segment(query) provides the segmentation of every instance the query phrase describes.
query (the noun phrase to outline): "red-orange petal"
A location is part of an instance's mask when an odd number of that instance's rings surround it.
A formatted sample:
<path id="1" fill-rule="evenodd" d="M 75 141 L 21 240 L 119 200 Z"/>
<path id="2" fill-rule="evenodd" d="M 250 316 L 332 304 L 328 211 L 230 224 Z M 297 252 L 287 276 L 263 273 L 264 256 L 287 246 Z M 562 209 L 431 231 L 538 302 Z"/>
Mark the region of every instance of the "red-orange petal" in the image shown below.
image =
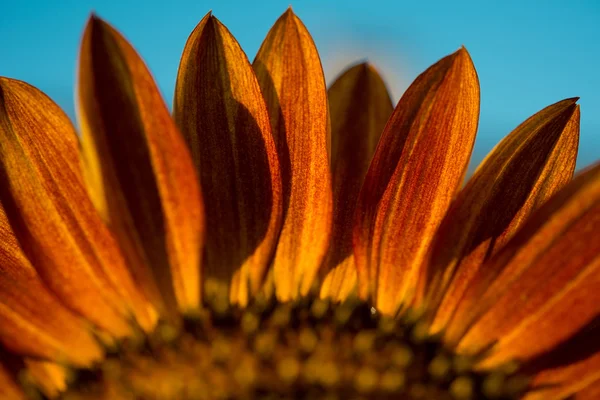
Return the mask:
<path id="1" fill-rule="evenodd" d="M 497 255 L 481 268 L 460 304 L 454 317 L 446 332 L 446 340 L 450 343 L 458 343 L 457 348 L 459 352 L 470 353 L 477 352 L 493 344 L 481 367 L 486 368 L 514 359 L 525 361 L 549 351 L 600 315 L 600 207 L 600 163 L 575 177 L 572 182 L 554 196 L 535 213 L 530 218 Z"/>
<path id="2" fill-rule="evenodd" d="M 371 297 L 376 307 L 383 313 L 393 313 L 403 304 L 411 303 L 416 287 L 416 283 L 434 233 L 463 179 L 474 142 L 479 113 L 479 86 L 477 76 L 468 52 L 462 48 L 455 53 L 440 60 L 418 77 L 401 98 L 383 133 L 359 196 L 353 235 L 355 260 L 357 265 L 359 285 L 359 295 L 363 298 Z"/>
<path id="3" fill-rule="evenodd" d="M 571 180 L 575 166 L 579 137 L 579 108 L 575 103 L 576 99 L 567 99 L 547 107 L 522 123 L 496 147 L 484 161 L 453 202 L 436 233 L 430 252 L 428 267 L 428 277 L 429 307 L 437 307 L 431 328 L 434 333 L 441 330 L 451 318 L 464 292 L 482 264 L 507 242 L 533 211 Z"/>
<path id="4" fill-rule="evenodd" d="M 135 279 L 148 300 L 164 314 L 174 317 L 177 309 L 185 311 L 199 308 L 201 251 L 203 240 L 203 207 L 197 178 L 189 152 L 146 66 L 130 44 L 114 28 L 92 15 L 85 29 L 80 52 L 78 86 L 78 117 L 82 131 L 82 148 L 87 185 L 95 205 L 120 241 Z"/>
<path id="5" fill-rule="evenodd" d="M 0 398 L 4 400 L 26 400 L 27 398 L 22 390 L 17 383 L 15 377 L 11 372 L 5 364 L 0 353 Z"/>
<path id="6" fill-rule="evenodd" d="M 0 341 L 5 347 L 18 354 L 64 362 L 80 366 L 88 366 L 102 357 L 102 351 L 79 318 L 71 313 L 43 286 L 35 272 L 20 253 L 8 254 L 9 247 L 3 246 L 0 250 L 2 279 L 0 283 Z"/>
<path id="7" fill-rule="evenodd" d="M 595 400 L 599 397 L 592 397 L 592 393 L 600 394 L 600 351 L 600 343 L 598 339 L 600 332 L 599 320 L 584 328 L 559 346 L 522 367 L 525 373 L 531 376 L 530 392 L 525 396 L 525 400 L 556 400 L 569 398 L 574 395 L 579 399 L 586 399 Z"/>
<path id="8" fill-rule="evenodd" d="M 13 352 L 26 356 L 49 359 L 81 366 L 88 366 L 102 357 L 103 353 L 80 318 L 69 312 L 43 284 L 35 271 L 23 253 L 8 223 L 4 210 L 0 206 L 0 342 Z"/>
<path id="9" fill-rule="evenodd" d="M 581 388 L 577 393 L 577 400 L 596 400 L 600 398 L 600 377 L 593 382 L 589 383 L 586 387 Z"/>
<path id="10" fill-rule="evenodd" d="M 534 377 L 532 383 L 534 387 L 531 391 L 524 396 L 522 400 L 558 400 L 571 399 L 573 395 L 578 400 L 598 400 L 600 397 L 600 352 L 592 357 L 594 360 L 586 360 L 554 370 L 545 372 Z"/>
<path id="11" fill-rule="evenodd" d="M 280 169 L 270 125 L 269 115 L 251 64 L 235 39 L 223 24 L 209 13 L 202 20 L 189 37 L 182 56 L 177 81 L 174 105 L 174 116 L 189 146 L 200 177 L 202 191 L 210 195 L 205 200 L 207 234 L 204 264 L 204 280 L 215 279 L 228 288 L 231 303 L 246 305 L 250 296 L 258 293 L 273 254 L 281 226 L 282 205 Z"/>
<path id="12" fill-rule="evenodd" d="M 284 301 L 307 294 L 322 263 L 330 241 L 332 209 L 332 198 L 328 151 L 329 135 L 329 122 L 325 82 L 320 60 L 312 38 L 298 17 L 289 8 L 271 28 L 254 61 L 253 66 L 266 102 L 281 167 L 283 210 L 283 224 L 273 263 L 275 291 L 278 298 Z"/>
<path id="13" fill-rule="evenodd" d="M 130 311 L 134 312 L 142 326 L 150 325 L 145 302 L 137 291 L 125 267 L 118 246 L 96 211 L 86 192 L 81 173 L 78 152 L 78 138 L 68 118 L 59 107 L 40 91 L 25 83 L 0 77 L 0 169 L 3 179 L 0 195 L 10 225 L 24 252 L 44 282 L 65 305 L 113 335 L 120 336 L 130 334 Z"/>
<path id="14" fill-rule="evenodd" d="M 333 228 L 331 242 L 323 271 L 325 275 L 320 293 L 321 297 L 329 297 L 342 302 L 355 288 L 357 279 L 352 246 L 352 233 L 353 219 L 357 198 L 376 147 L 387 121 L 393 110 L 393 106 L 386 85 L 375 68 L 367 63 L 362 63 L 348 69 L 333 83 L 328 92 L 331 122 L 331 160 L 333 195 Z"/>

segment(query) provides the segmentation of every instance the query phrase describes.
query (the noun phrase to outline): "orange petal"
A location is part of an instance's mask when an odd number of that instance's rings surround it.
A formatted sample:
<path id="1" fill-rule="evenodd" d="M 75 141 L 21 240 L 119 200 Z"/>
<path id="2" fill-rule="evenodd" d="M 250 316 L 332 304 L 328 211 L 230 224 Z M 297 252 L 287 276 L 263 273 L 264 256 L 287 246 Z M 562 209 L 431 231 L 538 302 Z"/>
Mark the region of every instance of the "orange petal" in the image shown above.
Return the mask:
<path id="1" fill-rule="evenodd" d="M 523 366 L 524 372 L 532 376 L 531 391 L 524 399 L 529 400 L 555 400 L 568 398 L 576 393 L 578 398 L 596 400 L 600 397 L 591 396 L 592 392 L 600 395 L 600 345 L 598 339 L 600 332 L 600 319 L 583 329 L 567 341 L 551 351 L 534 360 L 528 365 Z"/>
<path id="2" fill-rule="evenodd" d="M 9 225 L 4 211 L 0 206 L 0 340 L 8 349 L 18 354 L 67 362 L 81 366 L 86 366 L 102 357 L 102 351 L 88 332 L 82 321 L 70 312 L 48 291 L 23 253 Z"/>
<path id="3" fill-rule="evenodd" d="M 101 358 L 102 352 L 81 321 L 67 310 L 43 285 L 14 240 L 6 235 L 5 224 L 0 222 L 2 241 L 0 248 L 0 271 L 2 278 L 0 282 L 0 341 L 13 352 L 34 357 L 43 358 L 85 366 Z"/>
<path id="4" fill-rule="evenodd" d="M 593 168 L 579 175 L 568 185 L 554 196 L 533 215 L 497 255 L 481 268 L 460 304 L 448 330 L 450 343 L 458 342 L 458 350 L 467 353 L 477 352 L 493 343 L 490 353 L 481 366 L 487 368 L 513 359 L 525 361 L 548 351 L 572 335 L 600 314 L 600 186 L 600 163 Z"/>
<path id="5" fill-rule="evenodd" d="M 586 360 L 578 362 L 574 365 L 569 365 L 553 371 L 546 371 L 545 373 L 535 377 L 533 384 L 537 387 L 524 396 L 523 400 L 556 400 L 571 399 L 574 394 L 577 400 L 598 400 L 600 397 L 600 353 L 594 355 L 592 361 Z"/>
<path id="6" fill-rule="evenodd" d="M 67 116 L 45 95 L 28 84 L 0 77 L 0 169 L 3 179 L 0 196 L 10 224 L 22 248 L 46 285 L 70 308 L 112 334 L 120 337 L 130 332 L 128 321 L 131 306 L 142 325 L 147 326 L 149 321 L 145 305 L 126 270 L 117 245 L 95 210 L 86 192 L 81 174 L 78 153 L 78 138 Z"/>
<path id="7" fill-rule="evenodd" d="M 15 378 L 16 378 L 5 364 L 5 360 L 2 359 L 2 355 L 0 352 L 0 398 L 4 400 L 26 400 L 27 398 L 17 383 Z"/>
<path id="8" fill-rule="evenodd" d="M 577 393 L 577 400 L 596 400 L 600 398 L 600 378 L 599 378 L 593 382 L 589 383 L 586 387 L 580 389 Z"/>
<path id="9" fill-rule="evenodd" d="M 253 70 L 246 56 L 233 36 L 216 18 L 208 13 L 191 34 L 184 50 L 178 74 L 174 105 L 175 119 L 188 143 L 199 174 L 203 193 L 211 194 L 205 201 L 207 232 L 204 266 L 205 280 L 213 278 L 230 285 L 230 302 L 246 305 L 250 294 L 257 294 L 274 251 L 281 224 L 282 203 L 280 170 L 266 106 Z"/>
<path id="10" fill-rule="evenodd" d="M 326 274 L 321 290 L 321 297 L 330 297 L 342 302 L 356 286 L 356 268 L 352 251 L 352 227 L 356 201 L 378 141 L 387 121 L 393 110 L 391 99 L 384 82 L 373 66 L 363 62 L 347 70 L 335 81 L 328 91 L 331 120 L 331 126 L 333 205 L 333 227 L 331 243 L 324 270 Z"/>
<path id="11" fill-rule="evenodd" d="M 95 204 L 122 244 L 135 279 L 148 299 L 163 312 L 174 316 L 177 304 L 182 311 L 199 307 L 201 246 L 203 242 L 203 212 L 200 192 L 193 164 L 187 148 L 145 64 L 126 40 L 104 21 L 92 16 L 87 25 L 82 42 L 79 64 L 78 99 L 78 114 L 83 136 L 82 150 L 85 163 L 86 181 Z"/>
<path id="12" fill-rule="evenodd" d="M 452 204 L 436 233 L 430 252 L 431 256 L 428 267 L 430 306 L 438 305 L 431 331 L 437 332 L 442 329 L 451 317 L 464 292 L 482 264 L 509 240 L 530 214 L 567 183 L 571 180 L 575 166 L 579 135 L 579 108 L 575 103 L 576 99 L 567 99 L 545 108 L 521 124 L 497 146 L 485 160 Z"/>
<path id="13" fill-rule="evenodd" d="M 359 196 L 353 237 L 359 284 L 359 295 L 363 298 L 371 297 L 376 307 L 383 313 L 391 313 L 412 300 L 421 268 L 434 233 L 464 177 L 474 141 L 479 116 L 479 84 L 473 64 L 466 50 L 462 48 L 453 54 L 442 59 L 420 75 L 401 98 L 383 133 Z"/>
<path id="14" fill-rule="evenodd" d="M 27 371 L 34 383 L 42 392 L 46 398 L 53 399 L 58 398 L 59 395 L 67 389 L 67 380 L 69 376 L 68 371 L 65 367 L 55 363 L 30 359 L 26 359 L 25 364 L 27 367 Z"/>
<path id="15" fill-rule="evenodd" d="M 329 132 L 329 122 L 325 82 L 319 57 L 312 38 L 298 17 L 289 8 L 278 20 L 269 32 L 254 61 L 253 66 L 267 104 L 280 162 L 283 194 L 283 225 L 273 264 L 276 296 L 283 301 L 307 294 L 326 253 L 331 233 L 332 197 L 328 154 Z"/>

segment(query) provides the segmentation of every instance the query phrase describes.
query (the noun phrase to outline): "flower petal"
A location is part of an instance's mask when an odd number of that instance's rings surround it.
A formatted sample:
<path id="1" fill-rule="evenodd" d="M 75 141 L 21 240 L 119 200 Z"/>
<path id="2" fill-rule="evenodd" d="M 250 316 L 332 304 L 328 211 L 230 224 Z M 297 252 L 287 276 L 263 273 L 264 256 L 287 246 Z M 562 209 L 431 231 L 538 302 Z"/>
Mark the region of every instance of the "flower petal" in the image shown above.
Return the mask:
<path id="1" fill-rule="evenodd" d="M 556 400 L 571 399 L 574 394 L 576 400 L 596 400 L 600 398 L 600 353 L 593 356 L 595 362 L 580 362 L 575 365 L 570 365 L 556 371 L 552 371 L 535 378 L 534 384 L 541 386 L 533 390 L 524 396 L 523 400 Z"/>
<path id="2" fill-rule="evenodd" d="M 122 244 L 136 281 L 146 296 L 157 308 L 173 317 L 178 306 L 181 311 L 199 307 L 201 246 L 203 242 L 203 212 L 200 192 L 192 161 L 187 148 L 146 66 L 132 47 L 117 31 L 93 15 L 87 25 L 81 46 L 78 88 L 78 114 L 83 136 L 82 148 L 88 188 L 97 207 Z"/>
<path id="3" fill-rule="evenodd" d="M 333 205 L 333 228 L 331 242 L 324 270 L 326 275 L 321 288 L 321 296 L 343 301 L 356 286 L 356 268 L 352 251 L 352 228 L 356 202 L 361 187 L 379 139 L 387 121 L 393 110 L 391 99 L 384 82 L 374 67 L 367 63 L 362 63 L 345 71 L 332 85 L 328 91 L 331 121 L 331 126 Z"/>
<path id="4" fill-rule="evenodd" d="M 102 351 L 88 332 L 82 321 L 70 312 L 48 291 L 23 253 L 9 225 L 8 220 L 2 207 L 0 207 L 0 340 L 5 347 L 18 354 L 69 362 L 76 365 L 86 366 L 102 357 Z"/>
<path id="5" fill-rule="evenodd" d="M 577 400 L 597 400 L 600 396 L 600 378 L 599 378 L 593 382 L 589 383 L 586 387 L 581 388 L 577 393 Z"/>
<path id="6" fill-rule="evenodd" d="M 207 235 L 206 241 L 204 267 L 205 280 L 213 278 L 231 285 L 230 302 L 246 305 L 250 294 L 256 294 L 262 283 L 276 244 L 281 226 L 282 201 L 279 163 L 269 121 L 269 115 L 251 64 L 233 36 L 216 18 L 208 13 L 190 35 L 182 56 L 177 81 L 174 105 L 175 119 L 189 145 L 199 174 L 203 192 L 211 195 L 205 199 Z"/>
<path id="7" fill-rule="evenodd" d="M 25 355 L 70 363 L 81 366 L 86 366 L 102 357 L 102 352 L 81 321 L 67 310 L 48 291 L 18 248 L 3 243 L 0 253 L 2 264 L 0 271 L 2 278 L 0 282 L 0 341 L 13 352 Z"/>
<path id="8" fill-rule="evenodd" d="M 130 333 L 129 319 L 131 307 L 143 326 L 151 326 L 145 302 L 140 296 L 126 270 L 117 245 L 95 210 L 86 192 L 80 170 L 77 136 L 69 120 L 56 104 L 38 90 L 25 83 L 0 77 L 0 172 L 3 180 L 0 189 L 0 196 L 10 224 L 24 252 L 44 282 L 65 305 L 117 337 Z"/>
<path id="9" fill-rule="evenodd" d="M 398 307 L 411 301 L 427 250 L 434 234 L 464 176 L 475 138 L 479 112 L 479 86 L 477 76 L 469 55 L 464 48 L 442 59 L 419 76 L 402 97 L 384 130 L 358 199 L 353 237 L 359 284 L 359 295 L 363 298 L 371 297 L 376 307 L 383 313 L 394 313 Z"/>
<path id="10" fill-rule="evenodd" d="M 66 368 L 56 363 L 31 359 L 25 359 L 24 361 L 27 368 L 27 373 L 31 378 L 37 388 L 44 394 L 45 398 L 52 399 L 56 399 L 63 392 L 67 389 L 69 372 Z"/>
<path id="11" fill-rule="evenodd" d="M 447 338 L 450 343 L 458 343 L 458 351 L 470 354 L 491 346 L 490 353 L 481 364 L 484 369 L 513 359 L 526 361 L 548 351 L 572 335 L 600 314 L 600 186 L 600 163 L 589 170 L 576 176 L 573 181 L 541 207 L 524 225 L 497 255 L 481 268 L 460 304 L 448 330 Z"/>
<path id="12" fill-rule="evenodd" d="M 578 398 L 599 399 L 590 395 L 600 388 L 600 343 L 598 339 L 600 332 L 600 318 L 589 326 L 585 327 L 566 341 L 542 356 L 533 360 L 522 368 L 526 374 L 532 376 L 531 391 L 524 399 L 529 400 L 556 400 L 568 398 L 576 393 Z"/>
<path id="13" fill-rule="evenodd" d="M 290 300 L 301 294 L 307 294 L 326 253 L 330 238 L 332 209 L 331 181 L 328 156 L 329 124 L 325 83 L 320 60 L 312 38 L 298 17 L 289 8 L 278 20 L 269 32 L 252 64 L 265 98 L 281 166 L 284 221 L 273 264 L 276 295 L 281 301 Z"/>
<path id="14" fill-rule="evenodd" d="M 2 359 L 2 354 L 0 354 L 0 398 L 4 400 L 27 400 L 25 395 L 17 383 L 14 376 L 9 369 L 5 364 L 5 360 Z"/>
<path id="15" fill-rule="evenodd" d="M 440 225 L 432 244 L 428 272 L 430 281 L 428 287 L 430 307 L 438 306 L 431 329 L 435 332 L 441 330 L 451 317 L 469 283 L 485 260 L 489 258 L 508 241 L 530 214 L 567 183 L 571 180 L 575 166 L 579 135 L 579 108 L 575 103 L 576 99 L 567 99 L 545 108 L 521 124 L 497 146 L 485 160 L 454 201 Z"/>

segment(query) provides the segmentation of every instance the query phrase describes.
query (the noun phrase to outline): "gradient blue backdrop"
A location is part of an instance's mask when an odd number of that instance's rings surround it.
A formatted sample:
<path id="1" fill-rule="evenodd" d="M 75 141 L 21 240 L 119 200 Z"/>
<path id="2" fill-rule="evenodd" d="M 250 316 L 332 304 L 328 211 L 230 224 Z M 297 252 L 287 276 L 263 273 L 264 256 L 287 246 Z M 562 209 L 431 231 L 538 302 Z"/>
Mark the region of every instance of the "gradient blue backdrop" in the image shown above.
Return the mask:
<path id="1" fill-rule="evenodd" d="M 525 118 L 547 105 L 567 97 L 579 96 L 582 111 L 579 168 L 600 158 L 600 1 L 446 1 L 326 1 L 322 0 L 248 1 L 120 1 L 80 0 L 42 1 L 0 0 L 0 75 L 25 80 L 46 92 L 73 117 L 73 97 L 76 60 L 81 32 L 91 11 L 115 25 L 133 44 L 143 56 L 156 78 L 163 93 L 170 105 L 180 56 L 188 34 L 209 9 L 231 30 L 252 60 L 263 38 L 275 20 L 291 4 L 313 35 L 320 52 L 329 83 L 346 64 L 367 58 L 381 68 L 396 101 L 407 86 L 421 71 L 441 57 L 465 45 L 471 54 L 479 74 L 481 89 L 481 117 L 472 166 L 478 163 L 493 146 Z"/>

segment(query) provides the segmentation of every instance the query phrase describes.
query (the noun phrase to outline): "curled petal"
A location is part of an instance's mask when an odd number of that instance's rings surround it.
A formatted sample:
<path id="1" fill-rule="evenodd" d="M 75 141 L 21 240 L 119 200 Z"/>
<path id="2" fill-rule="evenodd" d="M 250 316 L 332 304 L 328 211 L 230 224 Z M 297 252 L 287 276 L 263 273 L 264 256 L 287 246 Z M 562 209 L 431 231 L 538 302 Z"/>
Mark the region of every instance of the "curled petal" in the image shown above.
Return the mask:
<path id="1" fill-rule="evenodd" d="M 307 294 L 322 263 L 328 247 L 331 232 L 332 198 L 328 153 L 329 133 L 329 122 L 325 82 L 319 57 L 312 38 L 298 17 L 289 8 L 278 20 L 268 33 L 253 63 L 257 78 L 265 98 L 281 166 L 283 209 L 283 225 L 273 264 L 275 291 L 278 298 L 283 301 Z"/>
<path id="2" fill-rule="evenodd" d="M 480 269 L 465 294 L 446 332 L 446 340 L 450 343 L 457 343 L 458 352 L 473 353 L 492 346 L 480 367 L 487 368 L 514 359 L 524 362 L 551 350 L 600 315 L 600 209 L 600 163 L 594 167 L 575 177 L 572 182 L 554 196 L 537 211 L 530 218 L 501 251 Z"/>
<path id="3" fill-rule="evenodd" d="M 331 144 L 333 199 L 333 227 L 331 243 L 324 268 L 325 277 L 321 290 L 321 297 L 330 297 L 342 302 L 356 286 L 356 268 L 352 251 L 352 227 L 356 201 L 378 141 L 387 121 L 393 110 L 393 106 L 386 86 L 376 69 L 368 63 L 362 63 L 347 70 L 333 83 L 328 92 L 331 121 Z"/>
<path id="4" fill-rule="evenodd" d="M 419 76 L 402 97 L 384 130 L 358 199 L 353 235 L 354 251 L 359 283 L 359 295 L 363 298 L 371 297 L 376 307 L 383 313 L 393 313 L 402 305 L 412 301 L 425 256 L 433 236 L 464 176 L 475 138 L 479 113 L 479 83 L 469 53 L 463 48 L 439 61 Z"/>
<path id="5" fill-rule="evenodd" d="M 575 166 L 579 135 L 579 108 L 575 103 L 576 99 L 567 99 L 546 108 L 525 121 L 501 142 L 488 156 L 453 202 L 436 233 L 432 246 L 428 270 L 429 307 L 438 306 L 431 331 L 440 331 L 450 318 L 471 280 L 483 263 L 507 242 L 533 211 L 571 180 Z"/>
<path id="6" fill-rule="evenodd" d="M 280 170 L 266 106 L 251 65 L 233 35 L 210 13 L 202 20 L 189 37 L 181 61 L 177 81 L 174 105 L 175 119 L 188 143 L 199 174 L 203 193 L 211 194 L 205 200 L 207 234 L 204 265 L 204 280 L 215 279 L 230 286 L 230 302 L 246 305 L 250 295 L 256 294 L 262 283 L 276 244 L 281 224 L 282 203 Z"/>
<path id="7" fill-rule="evenodd" d="M 0 171 L 1 177 L 0 196 L 10 225 L 22 249 L 44 282 L 65 305 L 113 335 L 122 336 L 130 333 L 130 311 L 134 312 L 140 324 L 146 327 L 152 325 L 146 303 L 141 297 L 125 267 L 119 248 L 95 209 L 86 192 L 81 174 L 76 134 L 66 115 L 45 95 L 33 87 L 22 82 L 0 77 Z"/>
<path id="8" fill-rule="evenodd" d="M 197 179 L 189 152 L 146 66 L 130 44 L 114 29 L 93 15 L 87 25 L 82 42 L 79 63 L 78 98 L 78 115 L 83 137 L 82 148 L 87 185 L 96 206 L 105 220 L 116 234 L 125 251 L 132 273 L 144 294 L 160 312 L 174 317 L 178 308 L 184 311 L 199 307 L 201 246 L 203 242 L 203 213 L 201 197 Z"/>

